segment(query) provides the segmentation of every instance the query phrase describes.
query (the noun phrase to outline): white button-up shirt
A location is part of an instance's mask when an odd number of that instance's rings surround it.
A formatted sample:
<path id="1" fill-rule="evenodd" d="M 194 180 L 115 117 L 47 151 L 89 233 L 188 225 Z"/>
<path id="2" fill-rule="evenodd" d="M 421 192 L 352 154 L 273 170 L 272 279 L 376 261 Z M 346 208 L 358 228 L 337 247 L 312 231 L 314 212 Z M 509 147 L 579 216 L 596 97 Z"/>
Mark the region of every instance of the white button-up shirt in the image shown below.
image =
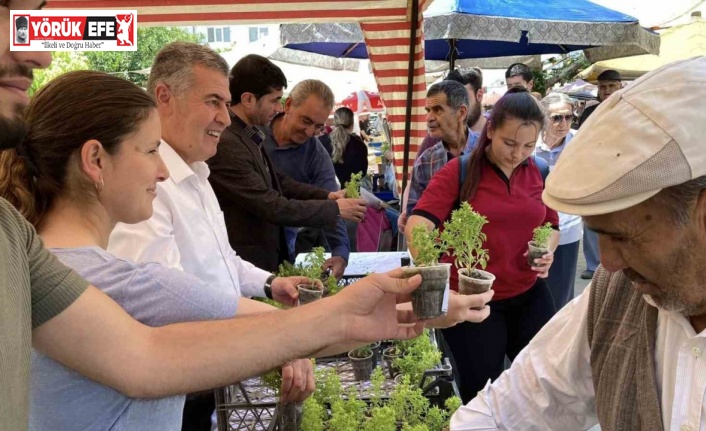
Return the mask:
<path id="1" fill-rule="evenodd" d="M 492 430 L 585 430 L 597 424 L 594 389 L 590 364 L 590 352 L 586 330 L 590 285 L 581 295 L 566 306 L 548 323 L 516 358 L 511 368 L 503 373 L 494 383 L 486 385 L 476 398 L 455 413 L 451 421 L 451 431 Z M 678 313 L 659 310 L 655 346 L 656 379 L 661 401 L 664 430 L 679 430 L 706 431 L 706 365 L 703 353 L 706 349 L 706 330 L 697 335 L 688 319 Z"/>
<path id="2" fill-rule="evenodd" d="M 264 297 L 264 283 L 271 274 L 241 259 L 230 246 L 222 211 L 208 179 L 210 171 L 205 161 L 188 164 L 163 140 L 158 150 L 170 173 L 170 178 L 158 184 L 153 215 L 149 220 L 134 225 L 118 224 L 111 234 L 108 250 L 115 255 L 138 262 L 158 262 L 172 268 L 177 268 L 197 277 L 207 283 L 227 289 L 234 289 L 239 295 Z"/>

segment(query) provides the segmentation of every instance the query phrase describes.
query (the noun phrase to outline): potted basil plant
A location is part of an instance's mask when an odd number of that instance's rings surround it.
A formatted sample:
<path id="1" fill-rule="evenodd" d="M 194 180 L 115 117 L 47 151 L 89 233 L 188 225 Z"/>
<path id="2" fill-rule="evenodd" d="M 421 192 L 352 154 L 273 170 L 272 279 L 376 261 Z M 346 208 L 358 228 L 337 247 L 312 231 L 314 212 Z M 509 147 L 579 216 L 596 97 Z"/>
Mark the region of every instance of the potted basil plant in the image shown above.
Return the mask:
<path id="1" fill-rule="evenodd" d="M 409 242 L 410 248 L 417 252 L 413 260 L 415 267 L 403 267 L 403 274 L 405 278 L 409 278 L 420 273 L 422 280 L 421 285 L 411 293 L 413 311 L 418 319 L 431 319 L 443 314 L 443 305 L 445 292 L 448 284 L 450 264 L 440 264 L 438 260 L 445 248 L 439 237 L 438 229 L 429 230 L 424 224 L 415 226 L 412 230 L 412 236 Z"/>
<path id="2" fill-rule="evenodd" d="M 546 254 L 550 252 L 548 245 L 549 238 L 552 236 L 553 230 L 550 223 L 546 223 L 545 225 L 537 227 L 533 231 L 533 238 L 528 244 L 529 249 L 528 254 L 528 264 L 532 267 L 536 267 L 541 265 L 535 264 L 535 259 L 541 259 Z"/>
<path id="3" fill-rule="evenodd" d="M 444 229 L 441 235 L 442 240 L 449 248 L 446 253 L 455 257 L 455 264 L 458 268 L 460 294 L 477 294 L 482 293 L 490 289 L 495 279 L 494 275 L 484 270 L 489 259 L 488 251 L 482 247 L 487 238 L 482 231 L 484 225 L 488 223 L 487 218 L 476 212 L 468 202 L 463 202 L 460 207 L 452 212 L 451 219 L 444 224 Z"/>

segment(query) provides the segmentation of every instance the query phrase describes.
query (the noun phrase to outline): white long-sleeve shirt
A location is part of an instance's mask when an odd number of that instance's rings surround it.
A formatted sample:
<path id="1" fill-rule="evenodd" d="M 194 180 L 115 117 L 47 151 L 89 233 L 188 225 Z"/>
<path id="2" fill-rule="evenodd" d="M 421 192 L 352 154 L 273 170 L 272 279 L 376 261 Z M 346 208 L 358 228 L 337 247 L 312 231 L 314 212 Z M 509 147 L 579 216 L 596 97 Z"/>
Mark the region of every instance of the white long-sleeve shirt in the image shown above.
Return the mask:
<path id="1" fill-rule="evenodd" d="M 516 358 L 511 368 L 503 373 L 494 383 L 486 385 L 476 398 L 455 413 L 451 421 L 451 431 L 504 430 L 586 430 L 597 424 L 594 389 L 590 364 L 590 351 L 586 330 L 590 285 L 581 295 L 566 306 L 548 323 Z M 661 401 L 664 429 L 675 431 L 706 431 L 706 330 L 697 335 L 688 319 L 678 313 L 659 310 L 655 346 L 655 374 Z"/>
<path id="2" fill-rule="evenodd" d="M 222 211 L 208 179 L 210 171 L 206 163 L 198 162 L 187 165 L 183 160 L 166 142 L 162 141 L 159 151 L 170 173 L 170 178 L 157 185 L 157 196 L 153 204 L 153 216 L 147 221 L 132 225 L 118 224 L 111 234 L 108 251 L 120 257 L 139 262 L 158 262 L 172 268 L 178 268 L 210 284 L 227 289 L 234 289 L 239 295 L 264 297 L 264 283 L 270 274 L 241 259 L 230 246 Z"/>

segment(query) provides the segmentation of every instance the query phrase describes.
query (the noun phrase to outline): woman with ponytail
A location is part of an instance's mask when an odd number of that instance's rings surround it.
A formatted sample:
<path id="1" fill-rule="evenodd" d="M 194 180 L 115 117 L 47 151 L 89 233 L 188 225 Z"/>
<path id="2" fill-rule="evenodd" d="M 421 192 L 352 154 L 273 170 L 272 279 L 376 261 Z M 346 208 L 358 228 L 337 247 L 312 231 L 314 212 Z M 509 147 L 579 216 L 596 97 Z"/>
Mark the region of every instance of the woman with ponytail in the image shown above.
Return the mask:
<path id="1" fill-rule="evenodd" d="M 412 213 L 406 228 L 408 243 L 413 228 L 419 224 L 429 229 L 440 228 L 460 202 L 466 201 L 478 212 L 489 219 L 483 231 L 488 236 L 484 246 L 489 252 L 489 261 L 486 270 L 494 274 L 496 279 L 493 285 L 495 292 L 489 318 L 478 324 L 465 322 L 442 331 L 452 353 L 460 379 L 460 390 L 464 404 L 468 402 L 486 385 L 488 379 L 495 380 L 503 370 L 506 355 L 512 360 L 552 316 L 555 311 L 553 300 L 545 281 L 553 259 L 553 253 L 548 253 L 531 267 L 527 263 L 527 244 L 532 238 L 534 228 L 549 222 L 556 229 L 550 240 L 550 251 L 556 249 L 559 237 L 557 213 L 544 205 L 541 198 L 543 187 L 542 173 L 531 156 L 544 122 L 543 110 L 531 94 L 523 89 L 511 89 L 496 104 L 476 147 L 469 157 L 455 158 L 434 175 Z M 457 290 L 458 276 L 456 270 L 451 270 L 451 289 Z M 441 262 L 453 262 L 455 257 L 444 254 Z M 463 184 L 460 163 L 466 161 Z"/>
<path id="2" fill-rule="evenodd" d="M 352 110 L 346 107 L 343 107 L 336 110 L 334 116 L 334 130 L 329 134 L 332 148 L 332 158 L 336 175 L 342 187 L 350 180 L 351 175 L 361 172 L 366 176 L 368 168 L 368 152 L 367 147 L 361 138 L 353 134 L 354 120 L 354 115 Z"/>
<path id="3" fill-rule="evenodd" d="M 150 326 L 159 326 L 179 322 L 232 318 L 235 314 L 238 300 L 235 292 L 225 294 L 180 271 L 168 269 L 157 264 L 138 265 L 118 258 L 106 252 L 109 236 L 116 223 L 137 223 L 150 217 L 158 183 L 170 175 L 159 154 L 161 127 L 153 99 L 137 86 L 123 79 L 100 72 L 78 71 L 60 76 L 41 89 L 33 98 L 26 112 L 26 120 L 29 131 L 25 140 L 17 149 L 0 152 L 0 195 L 12 203 L 35 227 L 48 249 L 63 262 L 111 297 L 136 319 Z M 30 430 L 64 430 L 153 429 L 180 430 L 184 396 L 150 400 L 133 399 L 78 373 L 37 351 L 33 351 L 31 363 L 30 411 Z"/>

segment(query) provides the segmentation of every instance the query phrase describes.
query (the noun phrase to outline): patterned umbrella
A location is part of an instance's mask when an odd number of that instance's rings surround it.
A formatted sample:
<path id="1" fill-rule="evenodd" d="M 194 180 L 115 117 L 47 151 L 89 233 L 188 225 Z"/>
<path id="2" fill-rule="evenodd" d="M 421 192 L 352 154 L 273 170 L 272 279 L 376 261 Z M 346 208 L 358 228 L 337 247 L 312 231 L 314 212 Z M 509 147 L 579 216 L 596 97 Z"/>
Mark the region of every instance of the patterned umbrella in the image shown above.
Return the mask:
<path id="1" fill-rule="evenodd" d="M 586 0 L 435 0 L 424 14 L 424 59 L 447 61 L 453 64 L 457 59 L 480 58 L 558 53 L 564 53 L 584 49 L 590 61 L 634 55 L 659 52 L 659 35 L 642 28 L 636 18 L 598 5 Z M 367 48 L 358 24 L 354 23 L 336 24 L 287 24 L 281 26 L 281 40 L 284 47 L 342 58 L 367 58 Z"/>

